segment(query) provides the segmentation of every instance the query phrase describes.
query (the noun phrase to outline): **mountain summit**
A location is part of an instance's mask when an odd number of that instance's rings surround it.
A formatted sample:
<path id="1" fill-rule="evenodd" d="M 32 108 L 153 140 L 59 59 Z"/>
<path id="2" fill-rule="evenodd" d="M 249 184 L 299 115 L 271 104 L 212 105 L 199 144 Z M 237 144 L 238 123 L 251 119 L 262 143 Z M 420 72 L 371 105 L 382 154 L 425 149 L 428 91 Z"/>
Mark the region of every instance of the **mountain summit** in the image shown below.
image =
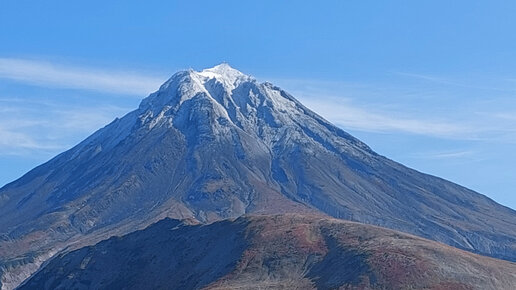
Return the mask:
<path id="1" fill-rule="evenodd" d="M 139 108 L 99 130 L 79 144 L 0 189 L 0 267 L 4 289 L 15 286 L 37 269 L 41 263 L 57 252 L 94 243 L 110 236 L 128 233 L 166 217 L 207 222 L 249 214 L 293 213 L 311 213 L 377 225 L 410 233 L 482 254 L 516 261 L 516 212 L 499 204 L 480 194 L 442 179 L 415 171 L 375 153 L 366 145 L 305 107 L 285 91 L 269 83 L 261 83 L 225 64 L 198 72 L 189 70 L 176 73 L 155 92 L 142 101 Z"/>

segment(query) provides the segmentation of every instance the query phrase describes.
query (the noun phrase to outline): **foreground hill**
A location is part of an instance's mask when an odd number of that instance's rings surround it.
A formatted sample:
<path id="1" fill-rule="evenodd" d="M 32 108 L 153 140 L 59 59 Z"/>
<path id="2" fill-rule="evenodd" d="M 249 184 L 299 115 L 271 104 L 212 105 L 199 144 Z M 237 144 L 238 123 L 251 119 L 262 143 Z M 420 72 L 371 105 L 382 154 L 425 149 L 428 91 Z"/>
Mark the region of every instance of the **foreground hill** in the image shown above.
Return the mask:
<path id="1" fill-rule="evenodd" d="M 95 245 L 57 256 L 19 289 L 258 289 L 273 288 L 296 289 L 356 289 L 512 289 L 516 283 L 516 264 L 477 255 L 424 239 L 394 231 L 372 226 L 326 218 L 292 215 L 245 217 L 217 222 L 207 225 L 188 225 L 177 220 L 165 219 L 143 230 L 121 237 L 114 237 Z"/>
<path id="2" fill-rule="evenodd" d="M 165 217 L 180 219 L 190 218 L 204 223 L 249 214 L 314 213 L 391 228 L 431 239 L 474 252 L 514 261 L 516 257 L 516 212 L 498 204 L 482 195 L 450 182 L 412 170 L 375 153 L 366 145 L 312 112 L 283 90 L 269 83 L 262 83 L 223 64 L 200 72 L 191 70 L 179 72 L 143 101 L 138 109 L 104 127 L 76 146 L 0 189 L 0 282 L 5 289 L 15 287 L 52 255 L 67 247 L 79 247 L 94 243 L 113 235 L 121 235 L 144 227 Z"/>

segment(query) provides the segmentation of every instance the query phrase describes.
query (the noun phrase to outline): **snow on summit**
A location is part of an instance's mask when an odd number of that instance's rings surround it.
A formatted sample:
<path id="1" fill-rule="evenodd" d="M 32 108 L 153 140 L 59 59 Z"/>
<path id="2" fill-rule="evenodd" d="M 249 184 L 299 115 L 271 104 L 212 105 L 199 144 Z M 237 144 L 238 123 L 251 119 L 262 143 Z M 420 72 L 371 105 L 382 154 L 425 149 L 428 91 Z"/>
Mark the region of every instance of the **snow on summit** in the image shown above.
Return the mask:
<path id="1" fill-rule="evenodd" d="M 197 74 L 203 77 L 210 79 L 214 78 L 219 81 L 223 83 L 226 87 L 234 89 L 236 83 L 243 80 L 247 80 L 252 79 L 250 76 L 246 75 L 239 71 L 233 68 L 227 63 L 222 63 L 218 65 L 211 68 L 205 69 L 200 72 L 197 72 Z"/>

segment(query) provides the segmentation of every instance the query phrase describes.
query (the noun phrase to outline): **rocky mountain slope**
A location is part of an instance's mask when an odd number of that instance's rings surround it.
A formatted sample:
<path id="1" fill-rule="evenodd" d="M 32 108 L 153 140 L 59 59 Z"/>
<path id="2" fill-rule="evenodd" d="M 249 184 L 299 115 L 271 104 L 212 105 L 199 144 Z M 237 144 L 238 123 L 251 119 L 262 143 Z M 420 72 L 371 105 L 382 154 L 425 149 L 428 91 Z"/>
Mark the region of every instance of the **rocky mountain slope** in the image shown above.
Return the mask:
<path id="1" fill-rule="evenodd" d="M 71 249 L 94 243 L 113 235 L 125 234 L 167 217 L 207 222 L 249 214 L 300 213 L 314 213 L 396 229 L 478 253 L 516 261 L 516 212 L 498 204 L 482 195 L 450 182 L 412 170 L 375 153 L 366 145 L 312 112 L 283 90 L 269 83 L 262 83 L 228 66 L 223 64 L 200 72 L 189 70 L 177 73 L 141 103 L 138 109 L 104 127 L 76 146 L 0 189 L 0 280 L 4 289 L 15 287 L 50 256 L 65 248 Z"/>
<path id="2" fill-rule="evenodd" d="M 226 220 L 206 225 L 188 225 L 177 220 L 165 219 L 143 230 L 121 237 L 114 237 L 100 243 L 65 254 L 59 255 L 19 289 L 266 289 L 455 289 L 511 289 L 516 283 L 516 264 L 477 255 L 417 237 L 372 226 L 333 219 L 294 215 L 242 217 L 235 220 Z"/>

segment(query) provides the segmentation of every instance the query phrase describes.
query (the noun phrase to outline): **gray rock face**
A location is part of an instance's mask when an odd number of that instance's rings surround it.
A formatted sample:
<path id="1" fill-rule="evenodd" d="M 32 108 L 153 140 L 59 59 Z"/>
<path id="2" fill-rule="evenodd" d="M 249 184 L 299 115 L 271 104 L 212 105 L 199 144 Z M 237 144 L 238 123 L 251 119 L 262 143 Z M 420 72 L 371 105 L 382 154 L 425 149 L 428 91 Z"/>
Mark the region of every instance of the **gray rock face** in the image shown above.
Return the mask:
<path id="1" fill-rule="evenodd" d="M 260 83 L 224 64 L 200 72 L 190 70 L 177 73 L 157 91 L 142 101 L 138 109 L 104 127 L 76 146 L 0 189 L 0 261 L 1 283 L 12 285 L 18 283 L 8 274 L 28 264 L 40 263 L 49 253 L 94 243 L 115 234 L 124 234 L 146 226 L 164 217 L 181 219 L 190 218 L 203 222 L 240 216 L 247 213 L 261 214 L 291 212 L 317 212 L 338 218 L 352 220 L 404 231 L 478 253 L 516 261 L 516 212 L 470 190 L 442 179 L 417 172 L 377 154 L 366 145 L 309 110 L 283 90 L 268 83 Z M 26 274 L 17 276 L 20 281 L 26 278 Z"/>

